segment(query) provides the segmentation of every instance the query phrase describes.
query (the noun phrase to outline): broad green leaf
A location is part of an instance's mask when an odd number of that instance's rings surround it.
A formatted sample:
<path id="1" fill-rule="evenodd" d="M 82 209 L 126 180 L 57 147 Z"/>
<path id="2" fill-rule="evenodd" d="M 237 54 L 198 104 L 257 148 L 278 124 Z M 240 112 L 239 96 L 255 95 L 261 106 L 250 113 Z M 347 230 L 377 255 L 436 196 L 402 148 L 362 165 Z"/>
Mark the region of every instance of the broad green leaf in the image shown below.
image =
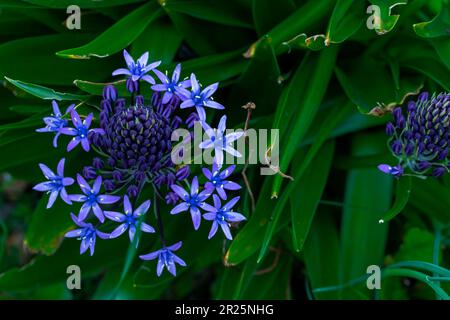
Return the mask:
<path id="1" fill-rule="evenodd" d="M 247 290 L 243 293 L 242 299 L 272 300 L 290 299 L 290 286 L 289 286 L 291 275 L 287 270 L 290 270 L 293 264 L 292 261 L 292 257 L 282 254 L 277 262 L 277 263 L 271 271 L 254 277 L 248 286 Z"/>
<path id="2" fill-rule="evenodd" d="M 421 179 L 413 179 L 412 183 L 411 194 L 409 202 L 411 204 L 429 216 L 439 221 L 445 225 L 450 223 L 450 213 L 448 209 L 450 205 L 450 190 L 437 181 L 430 179 L 423 180 Z"/>
<path id="3" fill-rule="evenodd" d="M 397 90 L 391 73 L 386 68 L 385 64 L 368 57 L 363 57 L 350 62 L 349 70 L 346 72 L 336 66 L 336 75 L 340 83 L 347 95 L 355 104 L 362 113 L 380 116 L 406 100 L 408 96 L 418 94 L 423 85 L 423 79 L 419 77 L 400 78 L 400 88 Z M 370 90 L 372 86 L 376 86 L 377 90 Z"/>
<path id="4" fill-rule="evenodd" d="M 64 93 L 56 92 L 55 90 L 38 85 L 24 82 L 19 80 L 15 80 L 5 77 L 5 79 L 16 87 L 28 93 L 41 99 L 62 101 L 65 100 L 76 100 L 81 101 L 87 99 L 88 96 L 68 93 Z"/>
<path id="5" fill-rule="evenodd" d="M 25 245 L 33 252 L 38 252 L 47 255 L 53 254 L 59 246 L 65 233 L 75 227 L 70 215 L 70 212 L 74 210 L 59 198 L 50 209 L 45 209 L 48 201 L 48 195 L 43 194 L 35 210 L 32 215 L 24 241 Z"/>
<path id="6" fill-rule="evenodd" d="M 417 228 L 413 228 L 408 230 L 403 239 L 403 242 L 398 251 L 395 255 L 395 261 L 400 262 L 410 260 L 417 260 L 427 262 L 433 262 L 433 250 L 434 236 L 428 231 Z"/>
<path id="7" fill-rule="evenodd" d="M 431 45 L 427 45 L 427 42 L 419 40 L 415 38 L 405 36 L 405 37 L 399 39 L 387 48 L 386 52 L 389 56 L 391 60 L 398 61 L 401 67 L 405 67 L 419 72 L 427 77 L 432 79 L 446 90 L 450 92 L 450 68 L 446 67 L 449 63 L 445 52 L 448 52 L 448 45 L 444 38 L 430 39 Z M 431 44 L 444 45 L 441 49 L 442 51 L 438 50 L 434 51 Z M 408 46 L 409 50 L 404 50 L 405 46 Z M 445 60 L 445 64 L 441 63 Z"/>
<path id="8" fill-rule="evenodd" d="M 335 6 L 329 22 L 326 37 L 326 43 L 340 43 L 344 41 L 354 34 L 361 26 L 366 19 L 365 12 L 365 4 L 363 1 L 345 0 L 338 0 Z"/>
<path id="9" fill-rule="evenodd" d="M 439 13 L 430 21 L 418 23 L 413 25 L 414 30 L 417 35 L 424 38 L 447 37 L 447 42 L 450 34 L 450 5 L 448 0 L 442 0 L 441 8 Z"/>
<path id="10" fill-rule="evenodd" d="M 102 58 L 107 57 L 125 48 L 137 38 L 153 20 L 160 16 L 162 12 L 161 10 L 155 2 L 149 2 L 130 13 L 96 38 L 87 44 L 77 48 L 64 50 L 57 52 L 57 55 L 64 57 L 75 59 L 88 59 L 92 56 Z"/>
<path id="11" fill-rule="evenodd" d="M 131 53 L 133 56 L 138 57 L 143 53 L 148 51 L 150 55 L 150 59 L 154 61 L 158 60 L 162 61 L 162 65 L 167 65 L 172 63 L 174 57 L 181 44 L 182 40 L 181 36 L 168 19 L 157 19 L 150 24 L 132 44 Z"/>
<path id="12" fill-rule="evenodd" d="M 295 3 L 291 0 L 281 0 L 277 1 L 267 0 L 252 0 L 252 10 L 253 18 L 256 29 L 259 36 L 263 36 L 267 32 L 285 19 L 291 14 L 295 11 L 296 7 Z"/>
<path id="13" fill-rule="evenodd" d="M 380 221 L 380 223 L 386 222 L 392 219 L 402 211 L 408 202 L 411 190 L 411 177 L 403 177 L 397 181 L 395 196 L 395 201 L 393 205 L 384 215 Z"/>
<path id="14" fill-rule="evenodd" d="M 301 65 L 296 71 L 288 86 L 284 91 L 278 105 L 273 128 L 280 128 L 280 141 L 289 141 L 289 144 L 280 144 L 280 169 L 282 173 L 286 171 L 298 146 L 307 132 L 318 110 L 327 88 L 332 74 L 332 70 L 338 51 L 338 46 L 333 46 L 316 53 L 311 53 L 303 60 Z M 274 181 L 272 192 L 272 196 L 277 196 L 281 187 L 282 179 L 281 175 L 276 175 Z"/>
<path id="15" fill-rule="evenodd" d="M 267 33 L 272 40 L 272 45 L 276 51 L 284 42 L 293 38 L 299 34 L 311 32 L 315 26 L 319 25 L 321 20 L 331 12 L 334 1 L 330 0 L 324 0 L 319 2 L 310 0 L 308 2 L 299 8 L 287 18 Z M 284 50 L 289 49 L 285 46 Z"/>
<path id="16" fill-rule="evenodd" d="M 228 101 L 231 110 L 230 119 L 236 119 L 245 115 L 245 110 L 241 114 L 237 111 L 239 107 L 251 101 L 256 104 L 257 112 L 258 115 L 273 113 L 273 107 L 276 103 L 281 91 L 281 86 L 279 82 L 280 71 L 274 51 L 267 38 L 258 43 L 254 58 L 250 60 L 242 74 L 232 87 Z"/>
<path id="17" fill-rule="evenodd" d="M 371 169 L 354 169 L 348 172 L 345 191 L 344 206 L 341 233 L 342 258 L 341 262 L 340 277 L 341 285 L 366 274 L 366 270 L 369 265 L 382 265 L 387 237 L 388 225 L 377 222 L 389 208 L 392 195 L 392 177 L 379 172 L 377 168 Z M 352 154 L 357 155 L 368 155 L 376 153 L 384 149 L 383 136 L 367 134 L 356 136 L 352 148 Z M 360 299 L 369 297 L 370 293 L 366 286 L 346 289 L 342 290 L 343 298 Z"/>
<path id="18" fill-rule="evenodd" d="M 334 218 L 331 213 L 324 208 L 320 208 L 314 218 L 308 236 L 304 245 L 304 259 L 309 280 L 313 291 L 323 287 L 331 286 L 337 284 L 339 280 L 339 266 L 340 252 L 338 231 L 335 225 Z M 339 299 L 338 291 L 333 291 L 329 292 L 317 292 L 313 294 L 316 299 Z"/>
<path id="19" fill-rule="evenodd" d="M 104 1 L 82 0 L 77 0 L 76 3 L 72 0 L 23 0 L 26 2 L 32 4 L 46 7 L 55 8 L 65 9 L 71 5 L 75 4 L 77 5 L 82 8 L 97 8 L 115 6 L 136 3 L 144 0 L 110 0 Z"/>
<path id="20" fill-rule="evenodd" d="M 374 28 L 377 34 L 381 35 L 392 31 L 401 16 L 392 14 L 392 10 L 397 7 L 407 4 L 407 0 L 369 0 L 370 4 L 377 6 L 380 11 L 378 16 L 376 11 L 372 11 L 371 13 L 374 17 Z"/>
<path id="21" fill-rule="evenodd" d="M 220 0 L 186 0 L 182 1 L 178 0 L 161 0 L 161 6 L 166 10 L 180 13 L 192 16 L 192 17 L 226 25 L 252 29 L 253 27 L 248 18 L 238 10 L 232 10 L 235 8 L 229 5 L 228 1 Z"/>
<path id="22" fill-rule="evenodd" d="M 320 150 L 302 177 L 301 182 L 296 189 L 293 187 L 295 191 L 290 193 L 290 197 L 292 221 L 292 233 L 294 250 L 301 251 L 306 240 L 314 217 L 326 185 L 331 166 L 333 160 L 334 146 L 334 140 L 324 145 Z"/>
<path id="23" fill-rule="evenodd" d="M 67 280 L 67 267 L 70 265 L 79 265 L 84 280 L 99 273 L 120 262 L 120 255 L 111 255 L 112 252 L 123 252 L 129 240 L 125 238 L 106 241 L 97 241 L 96 246 L 95 253 L 92 257 L 88 254 L 80 255 L 79 252 L 80 241 L 73 239 L 66 239 L 58 251 L 53 256 L 38 256 L 25 266 L 18 268 L 13 268 L 1 274 L 0 275 L 0 292 L 18 292 L 32 290 L 47 285 L 64 282 Z"/>
<path id="24" fill-rule="evenodd" d="M 449 71 L 450 69 L 450 44 L 449 37 L 440 37 L 438 38 L 434 38 L 429 40 L 436 51 L 441 60 L 442 64 L 443 62 Z"/>
<path id="25" fill-rule="evenodd" d="M 271 240 L 278 226 L 278 223 L 289 200 L 291 200 L 291 217 L 293 229 L 294 250 L 299 251 L 304 239 L 302 236 L 306 236 L 308 230 L 324 188 L 326 183 L 326 178 L 330 168 L 334 150 L 334 143 L 331 142 L 322 148 L 312 162 L 308 167 L 308 172 L 303 173 L 301 164 L 294 167 L 294 181 L 290 182 L 280 198 L 277 202 L 270 220 L 268 224 L 258 258 L 258 262 L 261 262 L 266 253 Z M 303 160 L 304 157 L 297 157 Z"/>
<path id="26" fill-rule="evenodd" d="M 105 81 L 114 69 L 114 66 L 119 66 L 119 60 L 123 61 L 119 56 L 98 60 L 84 61 L 69 59 L 62 59 L 54 54 L 67 46 L 77 46 L 92 40 L 93 36 L 89 34 L 71 32 L 67 33 L 32 37 L 19 39 L 7 42 L 0 45 L 0 59 L 8 62 L 0 64 L 0 77 L 6 76 L 13 79 L 18 79 L 25 82 L 37 83 L 43 85 L 56 85 L 61 86 L 72 85 L 74 79 L 83 78 L 92 81 Z"/>
<path id="27" fill-rule="evenodd" d="M 264 181 L 257 201 L 255 210 L 249 219 L 233 240 L 225 256 L 225 264 L 232 266 L 237 265 L 248 258 L 259 249 L 263 240 L 265 232 L 265 228 L 269 222 L 277 201 L 270 198 L 270 190 L 273 179 L 271 177 L 267 177 Z M 285 210 L 284 215 L 285 221 L 282 217 L 280 221 L 286 222 L 289 216 L 289 210 Z M 284 225 L 287 223 L 283 223 L 280 225 Z"/>

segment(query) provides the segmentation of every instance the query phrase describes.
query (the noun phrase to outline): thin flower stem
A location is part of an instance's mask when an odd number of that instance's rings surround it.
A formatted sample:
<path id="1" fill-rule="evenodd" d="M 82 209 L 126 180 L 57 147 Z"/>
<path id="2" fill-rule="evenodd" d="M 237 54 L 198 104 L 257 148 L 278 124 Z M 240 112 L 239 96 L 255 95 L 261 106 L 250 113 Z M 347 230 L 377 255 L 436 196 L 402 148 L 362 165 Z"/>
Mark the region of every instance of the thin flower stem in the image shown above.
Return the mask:
<path id="1" fill-rule="evenodd" d="M 252 191 L 251 186 L 246 173 L 249 163 L 249 159 L 251 155 L 249 153 L 249 155 L 245 160 L 245 165 L 241 173 L 249 195 L 251 202 L 252 213 L 253 212 L 254 212 L 256 207 L 254 195 Z M 256 108 L 255 104 L 251 102 L 250 102 L 243 106 L 243 108 L 247 110 L 247 115 L 244 128 L 245 136 L 245 142 L 247 146 L 248 144 L 248 139 L 247 132 L 252 112 L 252 110 Z"/>

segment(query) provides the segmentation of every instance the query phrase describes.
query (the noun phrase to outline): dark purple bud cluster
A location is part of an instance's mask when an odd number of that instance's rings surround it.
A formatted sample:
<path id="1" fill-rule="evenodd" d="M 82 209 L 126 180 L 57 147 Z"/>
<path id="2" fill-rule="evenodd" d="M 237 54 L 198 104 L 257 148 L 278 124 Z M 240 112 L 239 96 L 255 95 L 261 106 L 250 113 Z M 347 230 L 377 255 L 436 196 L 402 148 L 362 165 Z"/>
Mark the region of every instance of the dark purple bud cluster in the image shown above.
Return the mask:
<path id="1" fill-rule="evenodd" d="M 157 186 L 174 184 L 176 180 L 183 180 L 189 176 L 189 170 L 183 167 L 182 170 L 177 171 L 170 158 L 171 148 L 171 135 L 174 130 L 179 127 L 182 121 L 179 117 L 173 114 L 182 101 L 174 94 L 168 102 L 163 104 L 159 93 L 154 93 L 149 105 L 145 104 L 144 96 L 136 96 L 131 106 L 126 107 L 126 100 L 117 97 L 117 90 L 112 86 L 106 86 L 104 92 L 104 99 L 101 103 L 102 109 L 100 116 L 100 126 L 105 132 L 104 136 L 94 134 L 90 136 L 93 145 L 109 157 L 104 160 L 98 158 L 94 159 L 92 165 L 85 168 L 83 172 L 87 179 L 95 178 L 97 171 L 101 171 L 104 179 L 104 187 L 110 192 L 125 185 L 129 197 L 137 196 L 140 185 L 149 182 L 153 183 Z"/>
<path id="2" fill-rule="evenodd" d="M 427 176 L 431 175 L 437 177 L 441 176 L 450 171 L 449 146 L 450 148 L 450 94 L 446 93 L 441 93 L 428 98 L 428 93 L 424 92 L 418 98 L 416 102 L 410 101 L 407 106 L 406 115 L 404 115 L 400 107 L 393 110 L 393 121 L 388 123 L 386 127 L 386 133 L 390 136 L 389 145 L 393 153 L 399 160 L 399 166 L 402 167 L 402 175 L 404 169 L 408 168 L 412 174 L 422 176 Z"/>

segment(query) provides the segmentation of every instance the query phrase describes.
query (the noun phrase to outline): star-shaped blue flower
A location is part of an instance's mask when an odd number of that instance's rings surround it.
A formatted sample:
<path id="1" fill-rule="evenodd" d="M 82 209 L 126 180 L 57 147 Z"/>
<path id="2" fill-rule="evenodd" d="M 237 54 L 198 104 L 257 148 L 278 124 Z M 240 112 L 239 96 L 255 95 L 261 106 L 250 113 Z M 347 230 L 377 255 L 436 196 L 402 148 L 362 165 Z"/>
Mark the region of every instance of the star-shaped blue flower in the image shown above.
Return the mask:
<path id="1" fill-rule="evenodd" d="M 190 189 L 190 193 L 181 187 L 175 184 L 171 185 L 171 189 L 181 198 L 182 202 L 173 208 L 170 212 L 172 214 L 177 214 L 181 212 L 187 211 L 189 208 L 195 231 L 199 228 L 201 221 L 201 216 L 200 209 L 205 205 L 205 201 L 211 194 L 213 190 L 206 189 L 199 193 L 199 186 L 197 177 L 195 176 L 192 181 Z"/>
<path id="2" fill-rule="evenodd" d="M 108 239 L 109 235 L 105 233 L 99 231 L 90 223 L 86 223 L 80 220 L 72 213 L 71 214 L 72 219 L 76 225 L 80 227 L 80 228 L 70 231 L 65 234 L 65 237 L 70 238 L 77 238 L 81 240 L 80 249 L 80 254 L 85 253 L 89 248 L 91 257 L 94 253 L 96 238 L 98 236 L 103 239 Z"/>
<path id="3" fill-rule="evenodd" d="M 214 206 L 207 205 L 203 207 L 208 212 L 203 215 L 203 219 L 213 221 L 211 229 L 207 238 L 210 239 L 216 234 L 219 224 L 227 239 L 232 240 L 232 236 L 229 227 L 228 222 L 237 222 L 241 221 L 246 220 L 245 216 L 237 212 L 233 212 L 231 209 L 238 201 L 241 197 L 236 197 L 229 201 L 226 205 L 222 206 L 220 199 L 217 195 L 213 195 L 214 202 Z"/>
<path id="4" fill-rule="evenodd" d="M 186 80 L 179 82 L 180 75 L 181 71 L 181 64 L 177 64 L 170 80 L 167 75 L 158 70 L 157 69 L 153 70 L 162 83 L 160 84 L 156 84 L 151 87 L 154 91 L 160 92 L 164 92 L 162 100 L 162 104 L 167 104 L 170 100 L 174 94 L 176 94 L 176 87 L 188 88 L 190 85 L 190 80 Z"/>
<path id="5" fill-rule="evenodd" d="M 92 113 L 87 116 L 82 122 L 80 117 L 75 109 L 71 111 L 71 117 L 74 128 L 67 127 L 60 129 L 61 133 L 66 135 L 73 136 L 72 140 L 69 143 L 67 147 L 68 152 L 75 148 L 80 142 L 83 148 L 87 153 L 90 149 L 90 143 L 88 138 L 88 134 L 92 132 L 100 134 L 105 134 L 104 130 L 99 128 L 93 129 L 89 129 L 92 122 L 93 117 Z"/>
<path id="6" fill-rule="evenodd" d="M 195 107 L 198 113 L 200 120 L 203 121 L 206 119 L 206 115 L 204 107 L 208 107 L 216 109 L 224 109 L 224 106 L 212 100 L 212 96 L 218 87 L 218 83 L 215 83 L 206 87 L 206 88 L 202 90 L 196 78 L 195 74 L 191 73 L 190 79 L 191 91 L 189 91 L 181 86 L 176 88 L 176 90 L 183 101 L 179 108 L 183 109 L 184 108 Z"/>
<path id="7" fill-rule="evenodd" d="M 204 175 L 209 181 L 205 183 L 205 189 L 211 189 L 215 190 L 222 199 L 225 200 L 227 199 L 227 195 L 225 190 L 237 190 L 242 189 L 240 185 L 234 182 L 226 180 L 225 179 L 229 177 L 235 169 L 235 165 L 230 166 L 222 171 L 221 172 L 216 163 L 213 163 L 212 168 L 212 173 L 209 169 L 205 168 L 202 169 Z"/>
<path id="8" fill-rule="evenodd" d="M 146 52 L 136 61 L 132 58 L 126 50 L 124 50 L 123 53 L 127 68 L 120 68 L 116 70 L 112 73 L 113 76 L 120 75 L 125 75 L 129 76 L 133 81 L 137 81 L 141 79 L 151 84 L 155 84 L 155 79 L 146 73 L 154 69 L 160 65 L 162 61 L 157 61 L 147 65 L 149 56 L 149 52 Z"/>
<path id="9" fill-rule="evenodd" d="M 141 204 L 138 208 L 133 211 L 133 209 L 129 199 L 126 194 L 124 197 L 124 212 L 125 214 L 117 212 L 109 211 L 104 211 L 104 215 L 108 218 L 114 221 L 122 223 L 110 234 L 110 238 L 114 238 L 118 237 L 123 234 L 127 230 L 129 230 L 129 236 L 130 242 L 133 242 L 136 231 L 136 227 L 140 225 L 140 229 L 144 232 L 151 233 L 155 232 L 154 228 L 147 224 L 139 221 L 140 217 L 146 213 L 150 207 L 150 199 Z"/>
<path id="10" fill-rule="evenodd" d="M 36 132 L 55 132 L 56 134 L 53 140 L 53 145 L 56 149 L 57 145 L 57 140 L 61 133 L 60 130 L 68 125 L 68 121 L 62 118 L 71 111 L 75 106 L 74 104 L 70 105 L 66 110 L 65 114 L 63 116 L 56 101 L 52 100 L 53 113 L 51 116 L 45 117 L 43 119 L 46 126 L 42 128 L 37 129 Z"/>
<path id="11" fill-rule="evenodd" d="M 83 222 L 92 208 L 95 216 L 103 223 L 105 219 L 103 212 L 99 204 L 111 204 L 115 203 L 120 200 L 120 196 L 108 195 L 100 195 L 100 190 L 102 183 L 102 177 L 98 176 L 94 182 L 92 189 L 84 178 L 79 174 L 77 174 L 77 181 L 84 195 L 78 194 L 69 196 L 71 200 L 77 202 L 84 202 L 80 210 L 78 219 Z"/>
<path id="12" fill-rule="evenodd" d="M 224 151 L 236 157 L 241 157 L 242 155 L 230 145 L 244 135 L 244 131 L 239 131 L 225 134 L 226 126 L 226 117 L 224 114 L 221 118 L 217 129 L 213 129 L 204 121 L 200 122 L 209 138 L 206 140 L 200 143 L 199 147 L 203 149 L 207 149 L 214 148 L 214 159 L 217 164 L 218 168 L 222 167 L 224 157 L 223 152 Z"/>
<path id="13" fill-rule="evenodd" d="M 186 266 L 186 264 L 183 260 L 173 253 L 173 251 L 177 251 L 181 247 L 182 243 L 181 241 L 177 243 L 168 247 L 164 247 L 161 249 L 151 253 L 145 255 L 141 255 L 140 258 L 143 260 L 153 260 L 158 258 L 157 269 L 157 274 L 159 278 L 165 266 L 169 272 L 174 276 L 176 276 L 176 263 L 182 266 Z"/>
<path id="14" fill-rule="evenodd" d="M 57 175 L 44 164 L 39 164 L 40 168 L 45 177 L 48 181 L 40 183 L 33 187 L 33 189 L 38 191 L 50 193 L 49 200 L 47 204 L 47 208 L 51 208 L 59 194 L 62 200 L 68 204 L 72 204 L 70 197 L 67 193 L 65 187 L 74 184 L 74 179 L 68 177 L 64 177 L 64 168 L 65 160 L 63 157 L 59 162 L 57 166 Z"/>

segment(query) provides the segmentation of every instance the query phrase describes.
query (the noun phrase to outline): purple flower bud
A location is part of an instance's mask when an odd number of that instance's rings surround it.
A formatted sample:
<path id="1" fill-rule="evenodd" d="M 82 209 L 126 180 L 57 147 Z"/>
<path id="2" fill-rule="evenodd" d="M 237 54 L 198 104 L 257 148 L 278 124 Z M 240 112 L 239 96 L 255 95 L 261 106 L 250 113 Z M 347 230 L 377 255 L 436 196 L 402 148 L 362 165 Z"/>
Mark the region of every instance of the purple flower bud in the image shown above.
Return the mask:
<path id="1" fill-rule="evenodd" d="M 114 160 L 112 157 L 110 157 L 107 159 L 107 163 L 110 167 L 114 167 L 116 164 L 115 158 Z"/>
<path id="2" fill-rule="evenodd" d="M 126 86 L 127 90 L 131 93 L 137 92 L 139 88 L 139 82 L 137 81 L 133 81 L 132 78 L 128 78 L 126 81 Z"/>
<path id="3" fill-rule="evenodd" d="M 386 126 L 386 133 L 388 136 L 392 136 L 395 132 L 395 128 L 393 124 L 390 122 L 388 122 Z"/>
<path id="4" fill-rule="evenodd" d="M 103 98 L 107 100 L 114 101 L 117 99 L 117 92 L 116 88 L 112 85 L 108 85 L 104 87 L 103 94 Z"/>
<path id="5" fill-rule="evenodd" d="M 431 166 L 431 164 L 429 162 L 425 161 L 422 161 L 418 162 L 416 166 L 419 171 L 424 171 L 430 168 Z"/>
<path id="6" fill-rule="evenodd" d="M 178 116 L 174 116 L 172 120 L 171 125 L 172 129 L 174 129 L 174 130 L 180 127 L 181 123 L 182 123 L 182 119 Z"/>
<path id="7" fill-rule="evenodd" d="M 165 197 L 166 203 L 170 205 L 174 205 L 178 202 L 180 198 L 179 197 L 176 193 L 171 191 Z"/>
<path id="8" fill-rule="evenodd" d="M 114 191 L 115 187 L 115 185 L 112 180 L 106 179 L 108 180 L 104 180 L 103 183 L 105 190 L 108 192 Z"/>
<path id="9" fill-rule="evenodd" d="M 403 147 L 401 141 L 397 140 L 396 140 L 392 143 L 391 147 L 394 153 L 398 155 L 400 155 L 402 152 Z"/>
<path id="10" fill-rule="evenodd" d="M 407 107 L 408 114 L 409 113 L 414 112 L 416 110 L 416 106 L 414 101 L 409 101 Z"/>
<path id="11" fill-rule="evenodd" d="M 433 171 L 432 175 L 435 177 L 440 177 L 444 175 L 446 171 L 447 170 L 443 167 L 436 167 Z"/>
<path id="12" fill-rule="evenodd" d="M 393 110 L 393 117 L 395 122 L 398 122 L 398 120 L 402 115 L 402 111 L 401 107 L 398 107 Z"/>
<path id="13" fill-rule="evenodd" d="M 424 92 L 420 94 L 418 98 L 418 100 L 423 102 L 427 100 L 428 100 L 428 92 Z"/>
<path id="14" fill-rule="evenodd" d="M 162 174 L 160 174 L 156 176 L 153 182 L 154 182 L 155 185 L 159 187 L 164 184 L 165 184 L 166 180 L 166 177 Z"/>
<path id="15" fill-rule="evenodd" d="M 114 170 L 112 174 L 113 179 L 117 182 L 123 181 L 122 180 L 122 173 L 118 170 Z"/>
<path id="16" fill-rule="evenodd" d="M 112 106 L 110 101 L 108 100 L 102 100 L 100 104 L 101 108 L 101 110 L 105 112 L 107 114 L 111 112 L 112 112 Z"/>
<path id="17" fill-rule="evenodd" d="M 440 151 L 438 155 L 438 160 L 442 161 L 443 160 L 447 158 L 448 153 L 448 149 L 444 149 Z"/>
<path id="18" fill-rule="evenodd" d="M 144 97 L 141 95 L 139 95 L 135 97 L 135 105 L 139 106 L 143 106 L 144 104 Z"/>
<path id="19" fill-rule="evenodd" d="M 160 107 L 162 99 L 161 100 L 160 94 L 155 92 L 152 96 L 151 99 L 151 105 L 156 108 Z"/>
<path id="20" fill-rule="evenodd" d="M 186 120 L 186 122 L 185 122 L 188 128 L 189 128 L 193 127 L 195 122 L 200 120 L 199 119 L 198 113 L 194 112 L 196 113 L 191 113 Z"/>
<path id="21" fill-rule="evenodd" d="M 129 197 L 136 197 L 138 195 L 138 191 L 139 191 L 137 186 L 133 185 L 132 185 L 128 187 L 127 192 L 127 193 Z"/>
<path id="22" fill-rule="evenodd" d="M 406 146 L 405 149 L 405 153 L 407 156 L 411 156 L 413 154 L 414 150 L 414 146 L 413 144 L 409 142 Z"/>
<path id="23" fill-rule="evenodd" d="M 99 159 L 101 158 L 95 157 L 93 160 L 93 167 L 98 170 L 100 170 L 104 168 L 104 164 L 103 160 Z"/>
<path id="24" fill-rule="evenodd" d="M 135 178 L 138 183 L 140 183 L 144 181 L 146 177 L 146 176 L 145 172 L 141 171 L 137 171 L 135 174 Z"/>
<path id="25" fill-rule="evenodd" d="M 181 181 L 184 180 L 189 177 L 190 173 L 190 171 L 189 166 L 185 165 L 178 169 L 177 173 L 176 171 L 176 176 L 177 180 Z"/>
<path id="26" fill-rule="evenodd" d="M 91 166 L 85 166 L 83 169 L 83 176 L 87 179 L 95 179 L 97 176 L 96 169 Z"/>
<path id="27" fill-rule="evenodd" d="M 177 179 L 176 179 L 175 175 L 171 172 L 169 172 L 166 177 L 166 184 L 170 186 L 170 185 L 174 184 Z"/>

